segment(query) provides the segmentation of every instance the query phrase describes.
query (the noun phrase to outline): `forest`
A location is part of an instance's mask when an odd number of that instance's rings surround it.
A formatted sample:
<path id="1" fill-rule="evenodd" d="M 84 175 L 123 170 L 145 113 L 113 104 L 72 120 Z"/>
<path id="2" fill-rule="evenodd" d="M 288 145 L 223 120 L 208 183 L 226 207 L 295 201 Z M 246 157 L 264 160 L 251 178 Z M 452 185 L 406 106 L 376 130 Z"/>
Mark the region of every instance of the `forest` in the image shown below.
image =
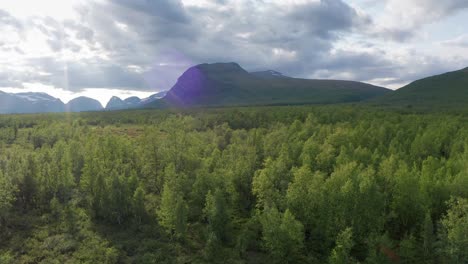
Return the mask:
<path id="1" fill-rule="evenodd" d="M 349 105 L 345 106 L 291 106 L 178 110 L 143 110 L 72 114 L 0 115 L 0 263 L 293 263 L 328 263 L 332 264 L 363 263 L 468 263 L 468 115 L 452 113 L 420 113 Z"/>

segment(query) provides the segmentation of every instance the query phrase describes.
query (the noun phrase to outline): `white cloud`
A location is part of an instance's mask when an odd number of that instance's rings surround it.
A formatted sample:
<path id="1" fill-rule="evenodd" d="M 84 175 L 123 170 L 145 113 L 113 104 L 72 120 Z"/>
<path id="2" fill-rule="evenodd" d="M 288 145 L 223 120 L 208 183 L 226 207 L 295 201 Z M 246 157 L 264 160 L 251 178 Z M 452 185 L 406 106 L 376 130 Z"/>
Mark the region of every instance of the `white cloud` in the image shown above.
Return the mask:
<path id="1" fill-rule="evenodd" d="M 384 0 L 384 11 L 380 13 L 380 15 L 374 18 L 376 28 L 373 29 L 374 33 L 381 36 L 400 41 L 410 39 L 419 33 L 421 28 L 429 24 L 433 24 L 450 16 L 463 11 L 468 8 L 468 1 L 464 0 L 410 0 Z"/>
<path id="2" fill-rule="evenodd" d="M 76 14 L 74 7 L 82 1 L 78 0 L 42 0 L 38 1 L 24 0 L 3 0 L 0 4 L 1 9 L 5 10 L 10 13 L 16 17 L 23 18 L 34 16 L 48 16 L 63 20 L 73 18 Z"/>
<path id="3" fill-rule="evenodd" d="M 464 34 L 455 38 L 443 41 L 439 44 L 450 46 L 461 47 L 468 48 L 468 34 Z"/>

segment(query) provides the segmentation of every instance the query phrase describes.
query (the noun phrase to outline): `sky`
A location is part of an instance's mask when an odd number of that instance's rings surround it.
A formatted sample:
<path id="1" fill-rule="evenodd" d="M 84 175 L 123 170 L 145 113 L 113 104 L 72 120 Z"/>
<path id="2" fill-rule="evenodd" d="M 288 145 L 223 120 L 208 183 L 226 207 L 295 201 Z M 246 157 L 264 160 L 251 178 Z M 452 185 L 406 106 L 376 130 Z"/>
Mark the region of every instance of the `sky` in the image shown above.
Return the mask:
<path id="1" fill-rule="evenodd" d="M 105 105 L 111 96 L 127 97 L 134 96 L 145 97 L 160 91 L 170 89 L 180 75 L 189 67 L 200 63 L 237 62 L 247 70 L 252 71 L 272 69 L 293 77 L 356 80 L 396 89 L 422 77 L 468 67 L 468 0 L 211 0 L 13 0 L 0 0 L 0 90 L 8 92 L 21 92 L 25 91 L 46 92 L 67 102 L 76 96 L 87 96 L 97 99 Z"/>

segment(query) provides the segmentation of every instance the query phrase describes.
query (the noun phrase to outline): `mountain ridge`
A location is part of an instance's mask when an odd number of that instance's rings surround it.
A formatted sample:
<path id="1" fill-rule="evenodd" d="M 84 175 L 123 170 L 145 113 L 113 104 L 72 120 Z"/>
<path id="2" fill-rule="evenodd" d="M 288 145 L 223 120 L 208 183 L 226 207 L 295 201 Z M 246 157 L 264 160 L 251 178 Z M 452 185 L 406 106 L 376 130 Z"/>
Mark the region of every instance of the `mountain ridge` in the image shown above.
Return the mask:
<path id="1" fill-rule="evenodd" d="M 416 80 L 405 86 L 395 91 L 365 83 L 355 81 L 302 79 L 286 76 L 279 72 L 272 70 L 248 72 L 235 62 L 227 63 L 200 64 L 190 67 L 179 77 L 176 83 L 170 90 L 159 92 L 143 99 L 134 96 L 124 99 L 114 96 L 110 99 L 105 108 L 97 101 L 88 97 L 78 97 L 65 104 L 59 99 L 42 92 L 8 93 L 0 90 L 0 114 L 17 113 L 61 112 L 69 111 L 74 112 L 87 111 L 118 110 L 141 108 L 193 107 L 244 106 L 267 105 L 324 104 L 359 102 L 369 103 L 375 105 L 394 107 L 427 107 L 438 106 L 447 108 L 452 107 L 462 107 L 468 103 L 468 67 L 458 70 L 444 73 Z"/>
<path id="2" fill-rule="evenodd" d="M 292 78 L 288 76 L 287 76 L 280 72 L 273 70 L 268 70 L 264 71 L 260 71 L 250 72 L 250 74 L 251 74 L 258 77 L 263 78 Z"/>
<path id="3" fill-rule="evenodd" d="M 238 63 L 220 63 L 208 64 L 204 63 L 191 67 L 182 74 L 174 85 L 163 99 L 144 106 L 147 107 L 165 107 L 169 105 L 177 107 L 208 106 L 276 105 L 287 104 L 322 104 L 356 102 L 361 101 L 390 92 L 392 90 L 360 82 L 336 80 L 315 80 L 291 78 L 261 78 L 244 70 Z"/>
<path id="4" fill-rule="evenodd" d="M 165 96 L 167 92 L 168 91 L 161 91 L 159 92 L 154 94 L 148 97 L 142 99 L 136 96 L 132 96 L 122 100 L 122 99 L 116 96 L 113 96 L 108 102 L 105 107 L 105 110 L 119 110 L 132 109 L 139 108 L 146 104 L 153 102 Z"/>

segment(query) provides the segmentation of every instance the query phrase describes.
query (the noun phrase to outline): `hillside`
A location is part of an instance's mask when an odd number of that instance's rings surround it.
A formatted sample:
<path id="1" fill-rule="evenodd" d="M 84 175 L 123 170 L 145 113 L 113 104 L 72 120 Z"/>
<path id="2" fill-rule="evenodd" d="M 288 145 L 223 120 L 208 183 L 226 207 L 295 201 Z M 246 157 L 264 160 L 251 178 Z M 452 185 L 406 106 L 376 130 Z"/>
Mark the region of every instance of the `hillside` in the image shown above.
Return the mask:
<path id="1" fill-rule="evenodd" d="M 468 68 L 460 70 L 446 73 L 421 79 L 413 82 L 395 91 L 373 101 L 373 103 L 376 103 L 380 105 L 396 107 L 406 107 L 410 108 L 414 107 L 421 108 L 433 108 L 441 109 L 465 107 L 468 103 Z"/>
<path id="2" fill-rule="evenodd" d="M 202 64 L 190 68 L 179 78 L 177 82 L 163 99 L 146 105 L 144 107 L 160 107 L 167 104 L 180 107 L 201 106 L 234 106 L 257 105 L 282 105 L 305 104 L 327 104 L 353 102 L 361 101 L 388 93 L 388 89 L 354 81 L 326 80 L 314 80 L 291 78 L 265 78 L 265 73 L 259 74 L 251 74 L 235 63 L 217 63 L 213 64 Z"/>

